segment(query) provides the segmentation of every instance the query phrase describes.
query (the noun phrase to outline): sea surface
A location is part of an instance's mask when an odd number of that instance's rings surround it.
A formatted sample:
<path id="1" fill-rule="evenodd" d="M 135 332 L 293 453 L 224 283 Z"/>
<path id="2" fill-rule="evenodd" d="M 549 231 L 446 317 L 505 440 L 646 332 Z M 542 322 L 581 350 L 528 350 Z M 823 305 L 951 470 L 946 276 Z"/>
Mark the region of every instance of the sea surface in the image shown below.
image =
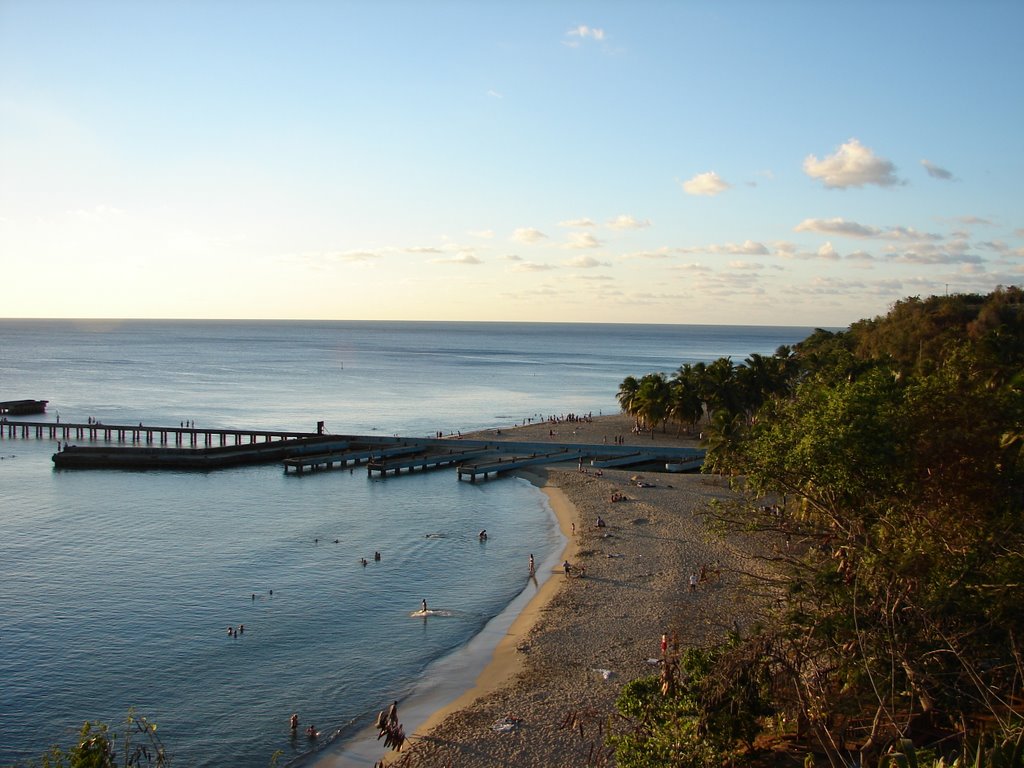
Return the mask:
<path id="1" fill-rule="evenodd" d="M 286 723 L 293 712 L 338 748 L 393 700 L 406 701 L 432 677 L 473 679 L 459 664 L 490 621 L 529 598 L 540 585 L 528 577 L 528 557 L 534 554 L 542 581 L 564 545 L 545 496 L 523 479 L 505 478 L 477 484 L 459 483 L 451 470 L 379 480 L 358 469 L 294 476 L 273 465 L 204 472 L 55 471 L 52 440 L 3 438 L 0 442 L 0 766 L 36 760 L 50 744 L 70 745 L 85 720 L 121 725 L 130 708 L 153 721 L 176 766 L 268 766 L 276 752 L 282 764 L 310 752 L 311 741 L 291 737 Z M 628 375 L 675 371 L 682 363 L 767 353 L 805 338 L 813 329 L 785 327 L 486 323 L 0 320 L 0 400 L 47 399 L 48 413 L 19 420 L 161 425 L 309 430 L 322 420 L 328 433 L 428 436 L 511 426 L 551 416 L 615 413 L 617 385 Z M 425 598 L 432 615 L 413 616 Z"/>

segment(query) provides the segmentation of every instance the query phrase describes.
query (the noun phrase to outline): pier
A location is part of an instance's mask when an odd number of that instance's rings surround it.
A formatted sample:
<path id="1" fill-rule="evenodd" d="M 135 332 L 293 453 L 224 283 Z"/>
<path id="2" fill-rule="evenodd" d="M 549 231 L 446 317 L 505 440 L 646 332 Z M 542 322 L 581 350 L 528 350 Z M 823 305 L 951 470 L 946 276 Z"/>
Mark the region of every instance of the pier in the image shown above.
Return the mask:
<path id="1" fill-rule="evenodd" d="M 88 423 L 77 423 L 14 421 L 4 419 L 0 424 L 0 439 L 29 438 L 59 440 L 66 442 L 70 440 L 111 441 L 179 446 L 204 447 L 250 444 L 295 438 L 305 438 L 321 436 L 318 432 L 297 432 L 276 430 L 204 428 L 189 427 L 129 425 L 109 425 L 96 422 Z"/>
<path id="2" fill-rule="evenodd" d="M 297 476 L 366 463 L 368 476 L 384 479 L 414 472 L 455 467 L 457 479 L 472 482 L 496 477 L 530 466 L 572 463 L 593 468 L 641 468 L 647 471 L 675 471 L 699 469 L 705 455 L 702 449 L 681 447 L 535 442 L 462 438 L 425 438 L 371 435 L 330 435 L 319 432 L 255 429 L 235 429 L 139 425 L 15 421 L 0 419 L 0 439 L 47 439 L 56 442 L 59 450 L 52 457 L 57 469 L 214 470 L 249 464 L 281 462 L 285 473 Z M 68 444 L 72 440 L 89 441 L 91 445 Z"/>

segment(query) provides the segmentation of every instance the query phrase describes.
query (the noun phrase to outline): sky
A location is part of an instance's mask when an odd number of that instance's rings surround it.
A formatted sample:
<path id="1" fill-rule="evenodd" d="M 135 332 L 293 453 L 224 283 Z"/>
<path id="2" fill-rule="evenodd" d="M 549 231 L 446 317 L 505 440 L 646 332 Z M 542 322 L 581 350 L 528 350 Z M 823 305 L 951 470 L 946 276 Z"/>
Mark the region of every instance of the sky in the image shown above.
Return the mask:
<path id="1" fill-rule="evenodd" d="M 1024 282 L 1024 2 L 1017 0 L 562 2 L 555 0 L 414 2 L 322 0 L 0 0 L 0 317 L 541 321 L 839 326 L 882 314 L 903 297 L 986 292 Z"/>

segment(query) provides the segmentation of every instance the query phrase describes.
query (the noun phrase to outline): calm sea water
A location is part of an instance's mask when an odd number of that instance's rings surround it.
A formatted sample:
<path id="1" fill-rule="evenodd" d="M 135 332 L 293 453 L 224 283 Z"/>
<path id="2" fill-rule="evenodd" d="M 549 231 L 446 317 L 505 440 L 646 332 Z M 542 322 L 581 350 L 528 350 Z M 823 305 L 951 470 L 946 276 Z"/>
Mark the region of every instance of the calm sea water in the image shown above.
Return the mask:
<path id="1" fill-rule="evenodd" d="M 452 471 L 378 480 L 361 470 L 286 477 L 278 465 L 209 472 L 54 471 L 49 440 L 0 440 L 0 766 L 35 758 L 51 743 L 69 743 L 85 719 L 121 723 L 129 707 L 155 721 L 178 766 L 266 766 L 279 749 L 288 760 L 309 749 L 306 739 L 291 740 L 286 721 L 293 711 L 328 734 L 350 735 L 393 699 L 404 699 L 438 659 L 456 655 L 443 674 L 458 668 L 458 652 L 516 597 L 537 588 L 527 577 L 528 557 L 551 562 L 563 544 L 544 496 L 525 481 L 511 478 L 480 484 L 458 483 Z M 674 370 L 682 363 L 769 353 L 807 337 L 811 328 L 471 323 L 90 321 L 0 320 L 0 399 L 49 399 L 48 420 L 159 424 L 311 430 L 323 419 L 329 432 L 425 435 L 505 426 L 552 414 L 616 412 L 616 389 L 624 376 Z M 410 616 L 423 598 L 439 613 L 425 620 Z M 245 633 L 231 639 L 226 627 L 242 625 Z M 482 544 L 475 534 L 484 527 L 491 537 Z"/>

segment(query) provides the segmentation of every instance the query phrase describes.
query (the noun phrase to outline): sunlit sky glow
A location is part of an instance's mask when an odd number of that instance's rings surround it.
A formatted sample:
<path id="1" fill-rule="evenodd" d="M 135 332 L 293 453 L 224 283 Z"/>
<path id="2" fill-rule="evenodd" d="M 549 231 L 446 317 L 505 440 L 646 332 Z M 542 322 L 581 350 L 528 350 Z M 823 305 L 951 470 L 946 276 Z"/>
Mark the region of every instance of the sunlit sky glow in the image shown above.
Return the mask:
<path id="1" fill-rule="evenodd" d="M 1024 282 L 1024 3 L 1017 0 L 886 2 L 437 2 L 0 0 L 0 317 L 103 317 L 581 321 L 839 326 L 882 313 L 903 296 L 987 291 Z"/>

